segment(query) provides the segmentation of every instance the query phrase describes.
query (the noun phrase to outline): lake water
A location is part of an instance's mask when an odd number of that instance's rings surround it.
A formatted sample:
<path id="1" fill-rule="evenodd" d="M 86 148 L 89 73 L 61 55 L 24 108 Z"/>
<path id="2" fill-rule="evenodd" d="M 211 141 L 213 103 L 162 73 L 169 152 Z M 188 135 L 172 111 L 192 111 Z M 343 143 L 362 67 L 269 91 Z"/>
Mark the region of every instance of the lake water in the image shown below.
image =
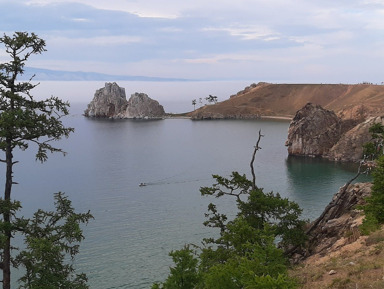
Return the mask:
<path id="1" fill-rule="evenodd" d="M 13 198 L 22 201 L 24 215 L 29 216 L 39 208 L 47 210 L 53 208 L 53 193 L 60 191 L 65 192 L 73 202 L 76 210 L 84 212 L 90 209 L 95 218 L 84 230 L 85 238 L 81 245 L 81 252 L 75 260 L 78 270 L 87 274 L 91 289 L 134 288 L 150 288 L 153 282 L 164 280 L 169 271 L 171 260 L 167 253 L 181 248 L 186 243 L 198 243 L 213 232 L 202 225 L 207 206 L 212 201 L 218 204 L 218 208 L 229 215 L 234 215 L 237 211 L 232 198 L 217 200 L 200 196 L 199 187 L 212 185 L 212 174 L 227 176 L 234 170 L 250 175 L 249 163 L 260 128 L 264 136 L 261 141 L 261 150 L 257 153 L 255 165 L 258 185 L 268 191 L 274 191 L 299 203 L 304 209 L 304 218 L 316 219 L 340 187 L 355 174 L 356 168 L 352 165 L 342 165 L 314 159 L 288 158 L 285 143 L 289 123 L 285 121 L 232 120 L 212 121 L 193 121 L 185 119 L 171 119 L 155 121 L 109 120 L 86 119 L 82 116 L 82 112 L 93 97 L 95 90 L 104 86 L 104 82 L 43 82 L 32 93 L 39 99 L 54 95 L 72 103 L 71 116 L 65 119 L 66 124 L 75 128 L 75 133 L 57 145 L 69 153 L 66 157 L 57 154 L 51 155 L 45 164 L 35 163 L 32 148 L 24 152 L 15 153 L 15 158 L 21 162 L 14 167 L 14 176 L 19 185 L 14 186 Z M 164 105 L 166 112 L 184 112 L 192 109 L 191 99 L 203 98 L 210 94 L 218 96 L 219 101 L 226 99 L 252 82 L 176 82 L 172 83 L 152 82 L 118 82 L 126 91 L 127 97 L 134 92 L 144 92 Z M 143 182 L 151 184 L 144 187 L 138 187 Z M 18 275 L 17 270 L 13 275 L 15 280 Z M 4 176 L 2 167 L 0 177 Z"/>
<path id="2" fill-rule="evenodd" d="M 313 219 L 318 216 L 336 191 L 355 174 L 356 168 L 351 165 L 341 165 L 314 159 L 288 158 L 284 144 L 289 123 L 285 121 L 242 120 L 194 121 L 183 119 L 170 119 L 154 121 L 114 120 L 88 119 L 80 115 L 86 104 L 72 108 L 73 114 L 64 121 L 77 130 L 68 138 L 57 144 L 69 153 L 66 157 L 55 154 L 45 164 L 35 163 L 31 149 L 14 155 L 21 161 L 15 168 L 15 181 L 20 183 L 14 187 L 13 197 L 22 201 L 24 214 L 29 215 L 38 208 L 47 209 L 52 207 L 54 192 L 62 191 L 68 195 L 79 212 L 90 209 L 95 218 L 85 229 L 85 240 L 76 261 L 77 268 L 88 275 L 90 287 L 96 289 L 121 288 L 149 288 L 153 282 L 162 280 L 166 277 L 171 260 L 168 256 L 169 251 L 179 249 L 186 243 L 197 243 L 213 232 L 202 225 L 208 203 L 212 201 L 218 203 L 220 209 L 229 214 L 235 214 L 234 200 L 230 198 L 218 200 L 200 196 L 199 187 L 212 185 L 212 173 L 227 176 L 234 170 L 250 175 L 249 161 L 260 129 L 264 135 L 261 141 L 262 149 L 257 153 L 255 165 L 258 185 L 268 191 L 274 191 L 299 203 L 304 209 L 304 217 Z M 139 187 L 140 182 L 151 183 L 144 187 Z"/>

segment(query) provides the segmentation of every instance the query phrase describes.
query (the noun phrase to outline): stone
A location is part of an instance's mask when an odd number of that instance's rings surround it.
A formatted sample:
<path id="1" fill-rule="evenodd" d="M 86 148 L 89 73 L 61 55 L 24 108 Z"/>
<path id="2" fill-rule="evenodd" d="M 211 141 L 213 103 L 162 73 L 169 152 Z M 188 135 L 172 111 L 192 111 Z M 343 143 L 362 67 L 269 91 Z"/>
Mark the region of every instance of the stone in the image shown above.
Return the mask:
<path id="1" fill-rule="evenodd" d="M 162 118 L 166 115 L 163 106 L 159 104 L 159 102 L 150 98 L 147 94 L 139 93 L 132 94 L 129 100 L 126 99 L 125 89 L 120 87 L 115 83 L 105 83 L 105 87 L 96 90 L 93 100 L 88 104 L 87 108 L 84 112 L 84 116 L 89 117 L 112 118 L 132 118 L 147 119 Z"/>
<path id="2" fill-rule="evenodd" d="M 165 116 L 165 112 L 163 106 L 159 104 L 159 102 L 148 97 L 148 95 L 143 93 L 139 93 L 135 92 L 137 93 L 131 95 L 130 100 L 129 98 L 127 108 L 124 114 L 125 118 L 138 118 L 142 119 L 147 118 L 161 118 Z"/>
<path id="3" fill-rule="evenodd" d="M 341 136 L 339 141 L 327 152 L 325 153 L 324 157 L 331 160 L 338 161 L 346 161 L 355 162 L 361 160 L 363 157 L 363 145 L 371 140 L 371 134 L 368 129 L 375 123 L 383 123 L 382 118 L 380 117 L 371 117 L 366 120 L 358 124 Z"/>
<path id="4" fill-rule="evenodd" d="M 334 270 L 330 270 L 328 274 L 330 275 L 334 275 L 338 273 Z"/>
<path id="5" fill-rule="evenodd" d="M 297 112 L 290 124 L 288 132 L 288 137 L 286 143 L 289 155 L 298 156 L 307 156 L 318 157 L 328 152 L 337 142 L 341 137 L 340 132 L 342 128 L 342 120 L 333 112 L 325 109 L 320 106 L 309 103 Z"/>
<path id="6" fill-rule="evenodd" d="M 375 123 L 379 123 L 384 124 L 382 117 L 371 117 L 366 120 L 359 118 L 353 118 L 343 119 L 339 117 L 333 112 L 325 109 L 318 105 L 308 104 L 298 111 L 290 124 L 286 144 L 288 148 L 288 154 L 292 156 L 303 156 L 320 157 L 334 161 L 351 162 L 357 162 L 363 159 L 363 145 L 371 140 L 371 134 L 368 129 Z"/>
<path id="7" fill-rule="evenodd" d="M 88 117 L 113 117 L 125 110 L 128 102 L 126 98 L 125 89 L 120 87 L 115 83 L 105 83 L 105 87 L 99 89 L 95 92 L 93 100 L 88 104 L 87 108 L 84 112 L 84 115 Z"/>
<path id="8" fill-rule="evenodd" d="M 358 183 L 352 184 L 348 183 L 340 189 L 326 207 L 321 215 L 314 221 L 310 224 L 306 231 L 308 239 L 306 248 L 306 252 L 302 254 L 305 258 L 315 254 L 326 254 L 331 250 L 335 250 L 339 247 L 354 242 L 360 235 L 358 226 L 362 223 L 362 216 L 356 211 L 356 207 L 364 204 L 366 197 L 370 195 L 372 186 L 372 183 Z"/>

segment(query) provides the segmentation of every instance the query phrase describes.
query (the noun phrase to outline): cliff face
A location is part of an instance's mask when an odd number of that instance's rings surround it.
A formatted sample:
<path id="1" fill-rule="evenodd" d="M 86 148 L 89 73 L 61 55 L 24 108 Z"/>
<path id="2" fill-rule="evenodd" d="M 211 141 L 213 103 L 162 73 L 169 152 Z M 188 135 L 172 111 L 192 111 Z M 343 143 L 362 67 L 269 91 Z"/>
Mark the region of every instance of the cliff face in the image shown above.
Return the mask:
<path id="1" fill-rule="evenodd" d="M 315 254 L 320 254 L 324 255 L 331 251 L 334 251 L 343 246 L 356 240 L 360 235 L 358 227 L 362 222 L 361 212 L 355 206 L 364 204 L 364 199 L 371 194 L 372 183 L 357 183 L 352 185 L 346 185 L 340 188 L 339 192 L 335 194 L 332 200 L 327 206 L 321 216 L 313 222 L 310 225 L 307 231 L 308 240 L 307 249 L 303 257 L 308 257 Z M 344 237 L 346 236 L 350 236 L 352 238 Z"/>
<path id="2" fill-rule="evenodd" d="M 380 123 L 384 124 L 381 117 L 371 117 L 366 120 L 360 123 L 355 126 L 342 135 L 339 140 L 324 156 L 326 158 L 331 160 L 340 161 L 357 161 L 361 159 L 363 155 L 363 145 L 371 140 L 371 134 L 368 129 L 375 123 Z"/>
<path id="3" fill-rule="evenodd" d="M 326 153 L 336 144 L 340 137 L 340 131 L 342 127 L 341 121 L 334 112 L 322 108 L 321 106 L 309 103 L 297 112 L 290 125 L 288 132 L 288 139 L 286 143 L 289 155 L 306 156 L 321 156 Z"/>
<path id="4" fill-rule="evenodd" d="M 340 118 L 333 112 L 325 109 L 318 105 L 308 104 L 297 112 L 290 124 L 286 143 L 289 155 L 300 156 L 304 156 L 321 157 L 337 161 L 358 161 L 362 159 L 363 155 L 363 145 L 371 140 L 371 136 L 368 129 L 375 123 L 382 122 L 381 117 L 371 117 L 360 123 L 356 120 L 347 119 L 347 120 Z"/>
<path id="5" fill-rule="evenodd" d="M 93 100 L 88 105 L 87 109 L 84 112 L 84 116 L 89 117 L 116 118 L 162 118 L 165 114 L 164 109 L 157 101 L 150 98 L 145 93 L 138 93 L 132 94 L 129 100 L 126 99 L 125 89 L 120 87 L 115 83 L 106 83 L 104 88 L 101 88 L 96 91 Z"/>

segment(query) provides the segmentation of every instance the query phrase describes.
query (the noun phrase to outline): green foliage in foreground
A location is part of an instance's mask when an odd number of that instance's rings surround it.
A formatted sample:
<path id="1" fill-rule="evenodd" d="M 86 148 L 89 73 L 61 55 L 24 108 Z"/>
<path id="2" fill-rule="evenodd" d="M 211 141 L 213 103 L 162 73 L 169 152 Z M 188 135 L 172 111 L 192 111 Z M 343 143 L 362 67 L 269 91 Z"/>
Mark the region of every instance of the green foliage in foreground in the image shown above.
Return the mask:
<path id="1" fill-rule="evenodd" d="M 31 219 L 20 218 L 16 217 L 16 213 L 21 207 L 19 202 L 6 203 L 0 198 L 0 210 L 6 209 L 12 212 L 13 222 L 10 224 L 0 220 L 0 232 L 4 231 L 6 226 L 11 226 L 13 231 L 22 234 L 25 244 L 24 249 L 18 252 L 12 262 L 15 267 L 23 269 L 24 275 L 19 280 L 20 288 L 39 289 L 55 289 L 59 288 L 78 289 L 84 289 L 88 288 L 86 274 L 76 274 L 72 262 L 75 256 L 79 251 L 79 244 L 84 238 L 80 224 L 85 224 L 94 217 L 89 212 L 85 213 L 76 213 L 69 200 L 63 193 L 58 193 L 54 195 L 55 201 L 55 211 L 50 211 L 38 210 Z M 0 245 L 7 240 L 4 235 L 0 234 Z"/>
<path id="2" fill-rule="evenodd" d="M 213 175 L 216 183 L 210 187 L 201 187 L 201 194 L 217 197 L 229 196 L 235 198 L 238 209 L 236 217 L 229 221 L 227 215 L 219 213 L 215 204 L 211 203 L 208 207 L 207 220 L 203 225 L 219 229 L 218 238 L 203 239 L 203 247 L 199 248 L 195 246 L 191 249 L 192 245 L 186 246 L 183 249 L 169 253 L 176 265 L 170 269 L 170 273 L 164 283 L 155 283 L 151 289 L 189 289 L 193 288 L 202 289 L 210 289 L 263 288 L 267 289 L 278 288 L 296 288 L 296 284 L 287 274 L 288 263 L 284 251 L 303 244 L 305 240 L 305 235 L 303 229 L 304 221 L 299 219 L 301 210 L 297 204 L 281 197 L 279 194 L 265 193 L 254 185 L 244 176 L 234 171 L 230 178 Z M 276 244 L 279 239 L 279 248 Z"/>
<path id="3" fill-rule="evenodd" d="M 87 284 L 87 279 L 85 274 L 76 274 L 73 265 L 68 260 L 72 261 L 79 252 L 79 244 L 84 238 L 80 225 L 86 223 L 93 218 L 89 211 L 86 213 L 76 213 L 73 208 L 69 199 L 61 193 L 55 194 L 55 211 L 46 211 L 39 209 L 34 215 L 32 219 L 24 219 L 18 220 L 18 224 L 22 224 L 22 232 L 26 248 L 19 253 L 15 259 L 15 266 L 24 268 L 26 272 L 24 276 L 19 279 L 22 288 L 35 288 L 48 289 L 53 288 L 84 289 L 89 288 Z"/>
<path id="4" fill-rule="evenodd" d="M 36 100 L 31 92 L 38 84 L 32 84 L 33 77 L 28 81 L 20 81 L 19 77 L 24 73 L 25 66 L 30 57 L 45 52 L 45 41 L 33 33 L 23 32 L 16 32 L 10 36 L 4 34 L 0 39 L 0 43 L 4 50 L 0 51 L 3 60 L 8 58 L 8 62 L 0 63 L 0 149 L 3 153 L 0 157 L 0 162 L 5 164 L 5 173 L 3 177 L 5 185 L 0 202 L 0 268 L 2 272 L 2 289 L 11 289 L 11 267 L 16 265 L 26 267 L 28 275 L 22 280 L 24 283 L 23 288 L 86 288 L 84 287 L 73 287 L 62 280 L 66 276 L 73 273 L 71 267 L 59 267 L 63 261 L 62 254 L 66 253 L 72 256 L 76 253 L 76 246 L 69 246 L 72 242 L 80 241 L 78 223 L 85 219 L 77 219 L 77 215 L 70 211 L 66 212 L 62 210 L 66 199 L 58 195 L 57 202 L 63 204 L 57 207 L 57 214 L 48 212 L 39 211 L 33 220 L 18 219 L 16 214 L 21 206 L 19 201 L 14 201 L 12 197 L 13 185 L 18 184 L 14 180 L 14 168 L 18 161 L 14 159 L 14 149 L 27 150 L 32 144 L 37 150 L 35 159 L 44 162 L 48 159 L 48 153 L 59 152 L 65 154 L 63 150 L 52 145 L 53 142 L 69 136 L 74 130 L 73 128 L 65 127 L 61 119 L 69 114 L 68 108 L 70 104 L 52 96 L 43 100 Z M 12 245 L 13 237 L 20 232 L 25 235 L 27 250 L 15 260 L 13 258 L 15 249 Z M 66 222 L 67 226 L 59 227 L 60 222 Z M 80 283 L 74 278 L 72 284 Z M 60 243 L 59 238 L 64 238 Z"/>
<path id="5" fill-rule="evenodd" d="M 381 224 L 384 224 L 384 157 L 383 155 L 378 158 L 373 174 L 373 184 L 372 189 L 371 196 L 366 199 L 366 204 L 363 208 L 365 214 L 365 218 L 361 227 L 362 233 L 367 234 L 379 228 Z"/>

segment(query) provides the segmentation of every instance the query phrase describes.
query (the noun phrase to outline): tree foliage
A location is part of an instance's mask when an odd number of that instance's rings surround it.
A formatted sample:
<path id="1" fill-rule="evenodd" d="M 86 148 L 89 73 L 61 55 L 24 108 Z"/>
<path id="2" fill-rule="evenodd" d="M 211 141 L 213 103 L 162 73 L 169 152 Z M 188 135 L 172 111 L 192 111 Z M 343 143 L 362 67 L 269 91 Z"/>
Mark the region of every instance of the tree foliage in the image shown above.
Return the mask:
<path id="1" fill-rule="evenodd" d="M 63 150 L 52 145 L 53 142 L 68 136 L 75 129 L 63 126 L 61 118 L 69 113 L 68 108 L 70 104 L 52 96 L 43 100 L 36 100 L 30 92 L 39 84 L 32 84 L 33 77 L 28 81 L 20 81 L 19 77 L 24 74 L 25 65 L 31 56 L 43 53 L 45 49 L 45 41 L 33 33 L 21 32 L 16 32 L 11 36 L 5 35 L 0 38 L 0 43 L 5 47 L 5 54 L 9 56 L 9 61 L 0 64 L 0 149 L 5 153 L 0 161 L 6 164 L 4 194 L 0 201 L 0 212 L 2 217 L 0 221 L 0 267 L 3 272 L 3 289 L 9 289 L 11 282 L 11 265 L 24 266 L 28 274 L 22 278 L 23 288 L 86 288 L 73 284 L 84 284 L 85 278 L 82 274 L 72 279 L 73 271 L 71 266 L 64 265 L 64 252 L 72 257 L 78 252 L 77 245 L 70 246 L 71 243 L 80 241 L 82 237 L 79 224 L 88 220 L 90 214 L 80 215 L 74 213 L 68 200 L 60 194 L 56 197 L 57 212 L 46 212 L 39 210 L 31 220 L 26 220 L 17 217 L 17 212 L 21 206 L 20 202 L 12 200 L 11 195 L 14 182 L 13 176 L 14 166 L 17 162 L 14 158 L 14 149 L 27 150 L 31 144 L 36 146 L 36 160 L 43 162 L 48 159 L 48 153 L 59 152 L 65 154 Z M 11 250 L 12 250 L 11 241 L 14 235 L 20 232 L 24 234 L 27 249 L 21 252 L 16 260 L 12 259 Z M 66 277 L 69 282 L 62 286 L 58 286 Z"/>
<path id="2" fill-rule="evenodd" d="M 171 256 L 175 266 L 170 268 L 170 274 L 166 280 L 162 285 L 157 283 L 152 286 L 152 289 L 166 288 L 169 289 L 183 289 L 194 288 L 194 285 L 197 284 L 199 277 L 198 278 L 197 267 L 198 261 L 195 257 L 192 249 L 189 248 L 191 247 L 187 245 L 183 247 L 185 248 L 179 250 L 170 252 L 169 255 Z"/>
<path id="3" fill-rule="evenodd" d="M 24 276 L 20 278 L 21 288 L 40 288 L 48 289 L 60 288 L 79 289 L 88 288 L 86 274 L 75 274 L 74 265 L 65 261 L 67 256 L 73 261 L 75 255 L 79 253 L 79 244 L 84 238 L 80 225 L 86 223 L 93 217 L 89 211 L 86 213 L 76 213 L 69 200 L 62 192 L 55 195 L 55 211 L 46 211 L 39 209 L 31 219 L 20 218 L 17 223 L 22 224 L 21 229 L 23 236 L 24 234 L 25 249 L 20 252 L 15 259 L 15 263 L 16 267 L 23 267 L 26 272 Z"/>
<path id="4" fill-rule="evenodd" d="M 274 237 L 280 239 L 280 244 L 284 249 L 303 244 L 305 237 L 304 233 L 302 229 L 305 222 L 300 220 L 301 210 L 298 204 L 280 196 L 280 194 L 268 193 L 264 193 L 262 188 L 258 188 L 252 189 L 252 182 L 247 179 L 245 175 L 241 175 L 237 172 L 233 172 L 230 178 L 226 178 L 216 175 L 213 176 L 216 182 L 213 186 L 201 188 L 201 195 L 211 195 L 217 198 L 227 195 L 236 197 L 237 206 L 239 210 L 236 216 L 244 219 L 250 226 L 258 230 L 263 230 L 265 226 L 269 226 L 273 233 Z M 224 233 L 229 224 L 225 222 L 225 218 L 217 212 L 215 205 L 211 203 L 208 207 L 209 213 L 205 216 L 209 218 L 205 223 L 206 226 L 221 228 L 221 233 Z M 218 243 L 219 239 L 213 242 Z"/>
<path id="5" fill-rule="evenodd" d="M 372 160 L 377 158 L 382 155 L 383 155 L 384 145 L 384 126 L 380 123 L 374 123 L 369 129 L 370 134 L 371 132 L 371 140 L 365 144 L 363 146 L 363 150 L 364 158 L 368 158 Z"/>
<path id="6" fill-rule="evenodd" d="M 371 141 L 363 145 L 364 157 L 375 161 L 375 165 L 372 173 L 373 179 L 373 185 L 371 195 L 370 197 L 366 198 L 366 205 L 362 207 L 366 215 L 361 228 L 360 228 L 363 234 L 367 234 L 379 228 L 380 225 L 384 223 L 384 126 L 380 123 L 375 123 L 368 129 L 371 134 Z"/>
<path id="7" fill-rule="evenodd" d="M 202 241 L 203 246 L 197 249 L 194 258 L 193 251 L 186 247 L 178 252 L 178 256 L 183 256 L 184 261 L 172 259 L 176 265 L 171 271 L 165 282 L 161 284 L 156 283 L 152 289 L 187 288 L 211 289 L 262 288 L 296 288 L 296 283 L 287 276 L 287 253 L 290 249 L 304 244 L 306 238 L 303 229 L 305 222 L 300 219 L 301 209 L 296 203 L 283 198 L 279 194 L 269 193 L 264 193 L 262 188 L 258 188 L 255 183 L 255 175 L 252 182 L 246 176 L 234 171 L 229 178 L 214 175 L 215 183 L 209 187 L 203 187 L 199 190 L 203 196 L 211 196 L 216 198 L 231 197 L 235 200 L 238 210 L 236 215 L 231 221 L 226 214 L 222 214 L 214 203 L 208 204 L 208 211 L 205 215 L 207 219 L 204 223 L 205 226 L 218 229 L 219 233 Z M 180 280 L 185 273 L 192 274 L 188 287 L 174 287 L 169 284 L 170 280 Z M 259 142 L 262 136 L 259 132 L 259 138 L 252 158 L 251 167 L 257 150 Z M 179 266 L 182 264 L 189 264 L 189 266 Z"/>
<path id="8" fill-rule="evenodd" d="M 214 103 L 216 104 L 218 100 L 218 97 L 217 96 L 209 95 L 209 96 L 205 98 L 209 103 Z"/>
<path id="9" fill-rule="evenodd" d="M 24 73 L 25 62 L 34 54 L 39 54 L 45 51 L 45 42 L 33 33 L 29 34 L 25 32 L 16 32 L 12 37 L 5 35 L 0 39 L 0 43 L 4 44 L 7 52 L 11 59 L 8 63 L 0 63 L 0 147 L 3 151 L 12 150 L 17 147 L 23 150 L 27 149 L 30 143 L 37 143 L 37 148 L 36 158 L 42 162 L 47 161 L 47 152 L 63 152 L 62 150 L 51 145 L 52 141 L 67 137 L 73 132 L 73 128 L 66 128 L 61 121 L 62 116 L 68 115 L 68 111 L 69 103 L 63 101 L 56 97 L 51 97 L 47 99 L 38 101 L 34 99 L 30 92 L 34 88 L 39 84 L 32 84 L 31 81 L 23 82 L 18 82 L 18 77 Z"/>
<path id="10" fill-rule="evenodd" d="M 371 194 L 372 195 L 366 198 L 366 204 L 363 208 L 365 213 L 365 220 L 364 218 L 362 229 L 364 233 L 368 233 L 371 231 L 373 231 L 379 227 L 379 225 L 384 224 L 384 154 L 378 158 L 375 167 L 372 174 L 373 176 L 373 184 Z"/>

